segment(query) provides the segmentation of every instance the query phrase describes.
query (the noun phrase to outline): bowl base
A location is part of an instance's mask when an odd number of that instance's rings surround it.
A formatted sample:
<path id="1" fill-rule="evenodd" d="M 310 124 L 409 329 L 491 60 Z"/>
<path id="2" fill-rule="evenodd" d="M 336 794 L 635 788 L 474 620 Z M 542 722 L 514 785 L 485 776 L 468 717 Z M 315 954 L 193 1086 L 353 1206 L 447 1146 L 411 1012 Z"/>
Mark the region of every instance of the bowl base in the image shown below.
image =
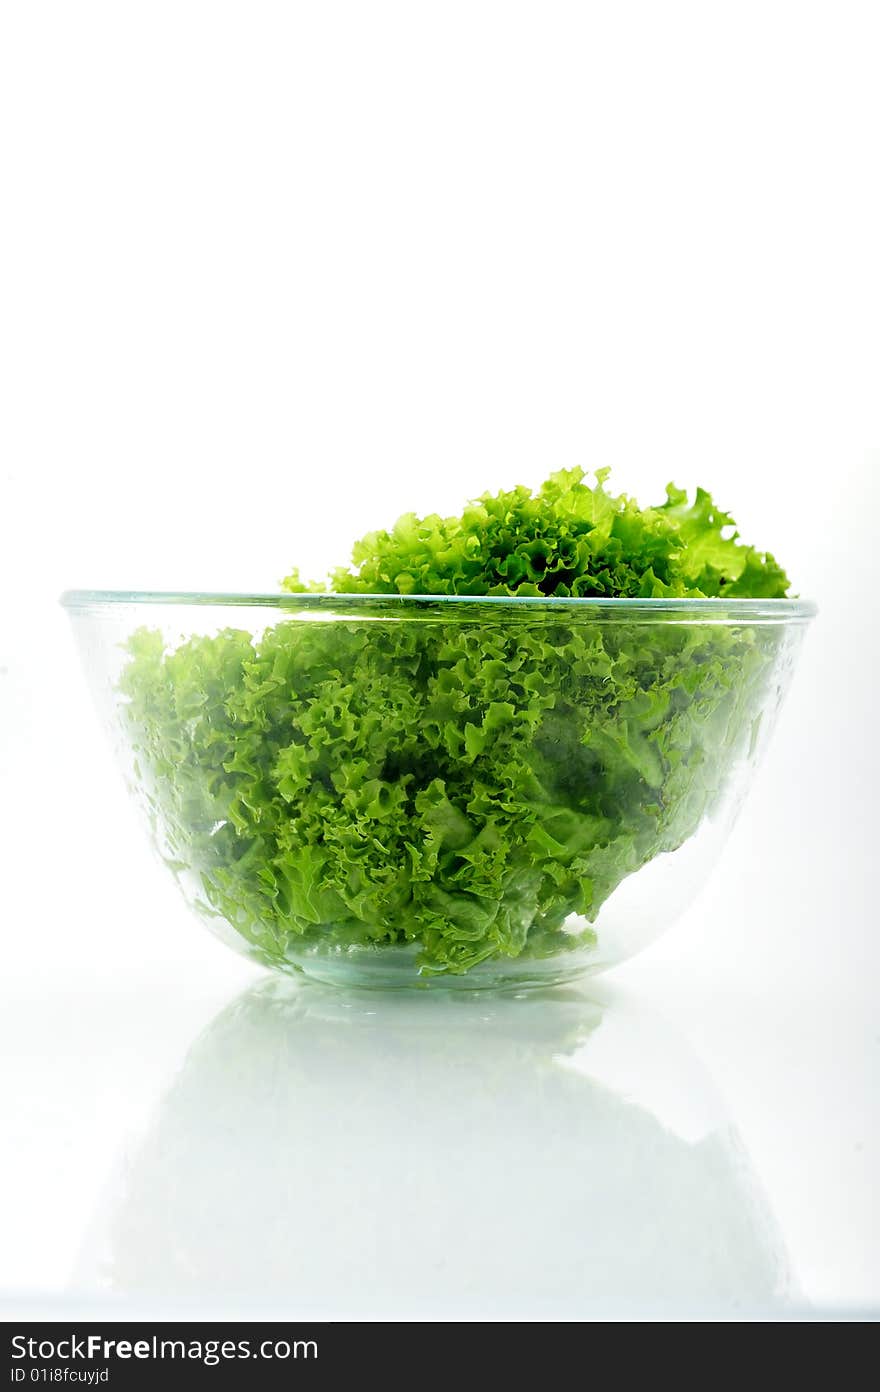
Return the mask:
<path id="1" fill-rule="evenodd" d="M 285 973 L 299 975 L 328 986 L 384 991 L 397 989 L 466 992 L 481 991 L 523 991 L 568 983 L 582 977 L 604 971 L 610 964 L 597 960 L 595 950 L 552 958 L 510 959 L 479 963 L 463 974 L 423 972 L 417 965 L 417 952 L 410 949 L 353 949 L 336 953 L 288 950 L 284 960 L 273 960 L 267 964 Z"/>

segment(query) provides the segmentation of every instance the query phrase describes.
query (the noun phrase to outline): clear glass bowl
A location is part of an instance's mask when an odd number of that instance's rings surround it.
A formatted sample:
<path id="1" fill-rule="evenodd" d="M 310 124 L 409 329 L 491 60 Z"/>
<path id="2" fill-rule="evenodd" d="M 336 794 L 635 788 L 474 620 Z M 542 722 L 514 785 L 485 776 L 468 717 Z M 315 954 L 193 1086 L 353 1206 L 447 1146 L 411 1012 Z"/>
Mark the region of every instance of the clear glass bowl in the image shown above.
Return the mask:
<path id="1" fill-rule="evenodd" d="M 221 939 L 267 966 L 349 986 L 522 987 L 563 981 L 619 963 L 653 941 L 695 897 L 732 825 L 786 691 L 812 604 L 786 600 L 630 600 L 391 596 L 251 595 L 68 592 L 64 598 L 95 699 L 158 851 L 195 911 Z"/>

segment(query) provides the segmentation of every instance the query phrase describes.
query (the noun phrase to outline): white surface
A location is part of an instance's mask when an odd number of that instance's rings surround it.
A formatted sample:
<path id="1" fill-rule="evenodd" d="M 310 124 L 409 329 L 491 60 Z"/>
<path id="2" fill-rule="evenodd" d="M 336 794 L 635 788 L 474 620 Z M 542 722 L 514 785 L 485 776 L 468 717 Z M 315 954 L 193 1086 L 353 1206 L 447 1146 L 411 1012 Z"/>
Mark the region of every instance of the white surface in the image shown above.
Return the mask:
<path id="1" fill-rule="evenodd" d="M 259 1280 L 261 1245 L 296 1229 L 300 1193 L 280 1191 L 272 1147 L 296 1142 L 239 1093 L 230 1068 L 229 1133 L 193 1107 L 191 1135 L 178 1114 L 175 1089 L 194 1076 L 191 1047 L 254 974 L 191 923 L 143 845 L 91 716 L 56 596 L 66 585 L 268 588 L 297 562 L 307 575 L 343 560 L 358 535 L 405 509 L 457 509 L 465 495 L 519 481 L 535 484 L 553 466 L 613 464 L 618 484 L 648 499 L 671 478 L 715 491 L 751 540 L 774 548 L 800 590 L 822 605 L 766 764 L 717 874 L 699 904 L 647 955 L 609 980 L 602 1022 L 589 1045 L 611 1096 L 635 1098 L 634 1128 L 595 1106 L 595 1077 L 566 1092 L 551 1153 L 572 1197 L 566 1225 L 521 1237 L 542 1272 L 600 1221 L 621 1237 L 605 1254 L 642 1250 L 626 1188 L 611 1192 L 615 1155 L 625 1170 L 649 1119 L 665 1125 L 685 1199 L 706 1110 L 717 1128 L 734 1128 L 804 1299 L 823 1307 L 880 1303 L 880 1022 L 875 998 L 877 381 L 880 380 L 880 235 L 873 134 L 880 124 L 873 6 L 6 5 L 0 18 L 0 847 L 3 847 L 3 974 L 0 982 L 0 1284 L 11 1300 L 57 1311 L 57 1300 L 107 1300 L 106 1247 L 114 1230 L 168 1238 L 166 1302 L 175 1302 L 175 1232 L 162 1230 L 162 1172 L 149 1171 L 152 1146 L 181 1157 L 180 1197 L 215 1205 L 227 1257 L 223 1291 L 245 1308 L 276 1309 Z M 422 1206 L 442 1225 L 442 1257 L 424 1262 L 426 1293 L 448 1301 L 443 1273 L 463 1249 L 455 1213 L 480 1224 L 497 1262 L 473 1296 L 486 1310 L 508 1280 L 515 1193 L 488 1181 L 485 1209 L 425 1190 Z M 673 1268 L 639 1267 L 690 1308 L 729 1298 L 737 1270 L 746 1301 L 753 1225 L 711 1281 L 688 1242 L 688 1211 L 659 1206 Z M 322 1200 L 334 1197 L 296 1157 L 312 1224 L 284 1274 L 290 1310 L 310 1266 L 353 1258 L 350 1218 L 318 1235 Z M 515 1093 L 497 1092 L 485 1154 L 524 1123 Z M 557 1064 L 523 1044 L 523 1086 L 560 1088 Z M 417 1112 L 407 1159 L 432 1156 L 442 1113 Z M 577 1314 L 595 1306 L 588 1260 L 554 1308 Z M 371 1076 L 378 1140 L 391 1127 L 394 1077 Z M 283 1068 L 276 1081 L 321 1134 L 313 1098 Z M 133 1288 L 156 1259 L 132 1242 L 118 1257 Z M 384 1224 L 411 1219 L 390 1162 Z M 121 1230 L 114 1216 L 126 1173 L 146 1175 Z M 231 1181 L 201 1190 L 206 1138 Z M 370 1300 L 382 1301 L 391 1265 L 370 1274 Z M 736 1211 L 736 1187 L 718 1194 L 719 1222 Z M 179 1259 L 203 1271 L 195 1230 Z M 508 1306 L 542 1299 L 537 1276 Z M 324 1034 L 303 1032 L 319 1072 Z M 375 1188 L 364 1189 L 364 1211 L 379 1218 Z M 230 1195 L 242 1189 L 242 1222 L 233 1221 Z M 538 1153 L 522 1152 L 541 1190 Z"/>
<path id="2" fill-rule="evenodd" d="M 278 1021 L 252 997 L 236 998 L 238 1016 L 219 1018 L 231 994 L 214 949 L 199 980 L 175 970 L 119 973 L 113 992 L 76 980 L 43 979 L 3 1003 L 4 1235 L 0 1275 L 7 1294 L 35 1303 L 90 1298 L 106 1310 L 150 1300 L 164 1309 L 283 1310 L 292 1315 L 587 1316 L 610 1301 L 625 1308 L 784 1312 L 786 1299 L 830 1308 L 877 1305 L 876 1074 L 880 1038 L 864 1002 L 725 987 L 654 964 L 637 984 L 610 983 L 588 994 L 501 1006 L 523 1014 L 498 1037 L 496 1004 L 416 1003 L 361 999 L 319 1005 L 331 1019 L 310 1029 Z M 484 1030 L 480 1053 L 465 1075 L 455 1066 L 462 1041 Z M 566 1031 L 573 1025 L 587 1037 L 574 1049 Z"/>

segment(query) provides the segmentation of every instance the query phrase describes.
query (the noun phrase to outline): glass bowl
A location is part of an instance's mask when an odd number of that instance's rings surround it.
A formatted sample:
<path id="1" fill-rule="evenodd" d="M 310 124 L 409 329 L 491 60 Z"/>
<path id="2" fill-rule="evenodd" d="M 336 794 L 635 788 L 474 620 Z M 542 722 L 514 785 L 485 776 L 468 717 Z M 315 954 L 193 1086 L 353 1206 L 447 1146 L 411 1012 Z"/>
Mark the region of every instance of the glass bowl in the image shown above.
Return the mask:
<path id="1" fill-rule="evenodd" d="M 790 600 L 627 600 L 395 596 L 180 594 L 72 591 L 63 596 L 95 700 L 160 855 L 198 916 L 224 941 L 269 967 L 343 985 L 467 988 L 546 985 L 610 967 L 650 944 L 694 899 L 732 825 L 786 692 L 812 604 Z"/>

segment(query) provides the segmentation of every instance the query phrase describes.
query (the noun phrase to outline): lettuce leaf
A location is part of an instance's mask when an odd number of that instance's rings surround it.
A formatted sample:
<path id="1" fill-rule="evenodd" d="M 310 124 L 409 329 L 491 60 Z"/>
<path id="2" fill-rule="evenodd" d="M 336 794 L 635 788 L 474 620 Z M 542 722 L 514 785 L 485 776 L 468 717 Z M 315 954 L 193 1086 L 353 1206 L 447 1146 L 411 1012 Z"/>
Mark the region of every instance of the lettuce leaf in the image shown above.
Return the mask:
<path id="1" fill-rule="evenodd" d="M 752 716 L 773 663 L 773 630 L 660 621 L 648 624 L 553 612 L 552 606 L 521 618 L 482 611 L 472 620 L 400 620 L 399 615 L 279 621 L 258 635 L 230 629 L 167 648 L 160 634 L 142 629 L 132 637 L 119 691 L 140 785 L 165 855 L 207 913 L 222 916 L 264 961 L 281 964 L 296 945 L 331 951 L 366 945 L 415 944 L 423 973 L 462 973 L 491 958 L 550 955 L 592 940 L 592 923 L 616 885 L 658 854 L 676 849 L 696 830 L 752 736 Z M 784 594 L 789 582 L 772 558 L 738 542 L 732 521 L 700 490 L 692 504 L 672 486 L 662 507 L 646 509 L 571 470 L 556 474 L 533 496 L 524 488 L 478 500 L 457 519 L 403 517 L 392 530 L 367 536 L 354 550 L 355 571 L 334 572 L 337 593 L 731 596 Z M 305 588 L 295 574 L 285 583 L 293 591 Z"/>
<path id="2" fill-rule="evenodd" d="M 534 495 L 525 486 L 474 500 L 459 517 L 403 515 L 390 531 L 371 532 L 353 547 L 353 569 L 333 570 L 328 588 L 335 593 L 505 595 L 573 597 L 785 597 L 789 581 L 772 556 L 741 543 L 732 518 L 715 506 L 710 494 L 699 488 L 692 504 L 685 492 L 670 484 L 663 505 L 643 509 L 624 494 L 614 496 L 605 489 L 609 470 L 597 470 L 594 486 L 587 484 L 581 468 L 556 471 Z M 281 583 L 292 593 L 322 587 L 306 585 L 295 570 Z"/>

